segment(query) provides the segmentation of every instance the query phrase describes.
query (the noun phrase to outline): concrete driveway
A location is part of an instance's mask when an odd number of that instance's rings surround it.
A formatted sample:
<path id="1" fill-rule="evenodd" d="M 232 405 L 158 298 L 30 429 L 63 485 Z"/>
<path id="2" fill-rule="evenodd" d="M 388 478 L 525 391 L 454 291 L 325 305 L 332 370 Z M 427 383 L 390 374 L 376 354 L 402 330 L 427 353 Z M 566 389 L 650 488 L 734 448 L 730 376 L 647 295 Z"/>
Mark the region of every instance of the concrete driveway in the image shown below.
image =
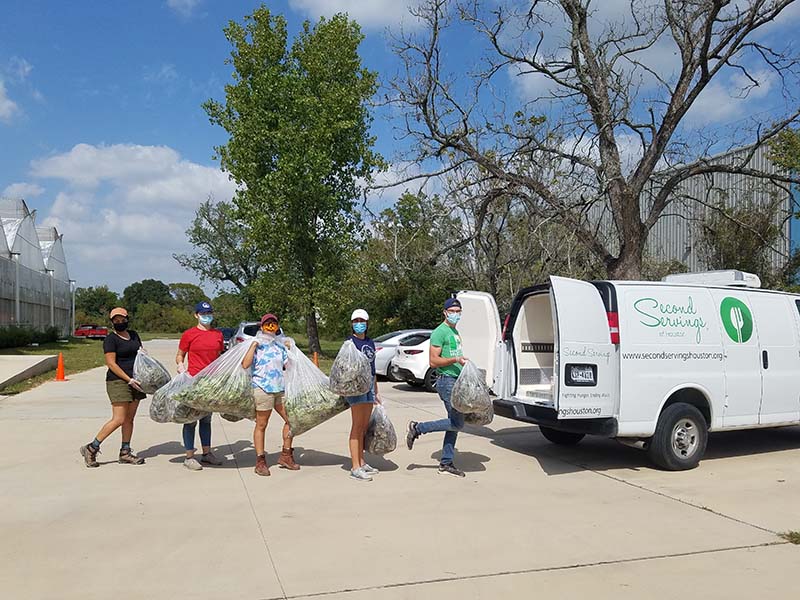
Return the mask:
<path id="1" fill-rule="evenodd" d="M 104 443 L 100 469 L 85 469 L 77 447 L 89 441 L 110 414 L 101 368 L 0 401 L 0 589 L 4 598 L 244 599 L 301 598 L 351 599 L 490 598 L 797 598 L 800 588 L 794 569 L 800 566 L 800 548 L 784 542 L 777 533 L 800 528 L 800 428 L 712 435 L 707 458 L 692 472 L 666 473 L 651 468 L 644 454 L 609 441 L 588 439 L 569 450 L 550 445 L 534 427 L 497 417 L 489 426 L 460 435 L 456 463 L 468 473 L 464 480 L 436 473 L 442 433 L 422 437 L 410 453 L 404 446 L 372 464 L 385 471 L 368 484 L 348 479 L 347 436 L 350 418 L 346 413 L 296 439 L 299 473 L 272 468 L 272 477 L 262 479 L 253 473 L 252 425 L 247 420 L 233 424 L 214 417 L 213 444 L 226 459 L 226 465 L 193 473 L 183 468 L 179 426 L 152 423 L 143 402 L 132 443 L 147 462 L 144 466 L 117 465 L 119 432 Z M 399 435 L 409 419 L 426 420 L 444 415 L 438 397 L 400 384 L 383 383 L 381 390 Z M 268 461 L 274 463 L 280 446 L 280 419 L 275 415 L 267 431 Z M 145 346 L 170 365 L 176 342 L 156 341 Z"/>

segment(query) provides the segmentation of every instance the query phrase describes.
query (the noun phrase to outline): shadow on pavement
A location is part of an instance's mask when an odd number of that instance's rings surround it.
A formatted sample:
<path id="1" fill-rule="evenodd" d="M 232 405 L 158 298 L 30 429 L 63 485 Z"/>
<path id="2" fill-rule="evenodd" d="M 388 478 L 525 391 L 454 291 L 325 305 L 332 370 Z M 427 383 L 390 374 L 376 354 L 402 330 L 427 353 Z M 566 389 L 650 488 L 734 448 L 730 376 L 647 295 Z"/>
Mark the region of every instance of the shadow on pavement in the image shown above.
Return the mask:
<path id="1" fill-rule="evenodd" d="M 181 455 L 181 460 L 182 462 L 185 451 L 183 445 L 176 441 L 172 441 L 159 444 L 137 452 L 138 456 L 145 458 L 151 458 L 162 455 Z"/>
<path id="2" fill-rule="evenodd" d="M 587 436 L 576 446 L 558 446 L 544 439 L 536 426 L 524 426 L 493 430 L 486 427 L 468 429 L 470 433 L 488 438 L 496 446 L 530 456 L 538 461 L 543 471 L 549 475 L 557 475 L 589 470 L 595 471 L 656 469 L 644 451 L 622 445 L 614 440 Z M 800 449 L 800 427 L 710 433 L 706 454 L 701 464 L 721 459 Z"/>
<path id="3" fill-rule="evenodd" d="M 491 458 L 481 454 L 465 451 L 463 452 L 456 449 L 454 460 L 455 466 L 467 473 L 478 472 L 485 472 L 487 469 L 484 463 L 491 461 Z M 433 464 L 422 465 L 415 463 L 410 464 L 405 468 L 410 471 L 420 469 L 438 469 L 441 458 L 442 452 L 441 450 L 431 454 L 431 459 L 437 461 Z"/>

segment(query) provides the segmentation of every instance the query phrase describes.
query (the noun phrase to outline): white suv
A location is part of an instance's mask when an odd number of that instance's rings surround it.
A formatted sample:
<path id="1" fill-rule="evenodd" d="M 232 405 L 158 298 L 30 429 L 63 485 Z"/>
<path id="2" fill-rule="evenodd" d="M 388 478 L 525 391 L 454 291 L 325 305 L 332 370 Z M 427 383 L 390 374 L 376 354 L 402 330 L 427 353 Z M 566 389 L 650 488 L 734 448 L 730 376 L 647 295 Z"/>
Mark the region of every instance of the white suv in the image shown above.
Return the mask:
<path id="1" fill-rule="evenodd" d="M 391 362 L 391 373 L 394 379 L 405 381 L 411 385 L 417 387 L 423 386 L 427 392 L 434 392 L 436 388 L 437 372 L 429 366 L 430 344 L 430 331 L 410 336 L 403 340 L 395 350 L 395 355 Z"/>

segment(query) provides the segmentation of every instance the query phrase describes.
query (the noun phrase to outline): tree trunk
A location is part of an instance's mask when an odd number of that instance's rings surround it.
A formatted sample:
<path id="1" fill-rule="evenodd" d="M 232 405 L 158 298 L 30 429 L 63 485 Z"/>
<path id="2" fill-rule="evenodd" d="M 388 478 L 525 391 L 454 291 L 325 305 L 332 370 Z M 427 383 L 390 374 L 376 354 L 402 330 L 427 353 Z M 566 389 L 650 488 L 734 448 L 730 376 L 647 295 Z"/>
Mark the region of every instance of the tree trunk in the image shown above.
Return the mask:
<path id="1" fill-rule="evenodd" d="M 318 328 L 316 316 L 316 312 L 313 306 L 311 306 L 307 314 L 306 321 L 307 334 L 309 342 L 309 349 L 310 353 L 317 352 L 321 354 L 321 348 L 319 338 Z"/>
<path id="2" fill-rule="evenodd" d="M 643 250 L 644 246 L 643 241 L 636 243 L 629 243 L 622 246 L 619 256 L 607 264 L 608 278 L 614 280 L 640 280 L 642 276 Z"/>

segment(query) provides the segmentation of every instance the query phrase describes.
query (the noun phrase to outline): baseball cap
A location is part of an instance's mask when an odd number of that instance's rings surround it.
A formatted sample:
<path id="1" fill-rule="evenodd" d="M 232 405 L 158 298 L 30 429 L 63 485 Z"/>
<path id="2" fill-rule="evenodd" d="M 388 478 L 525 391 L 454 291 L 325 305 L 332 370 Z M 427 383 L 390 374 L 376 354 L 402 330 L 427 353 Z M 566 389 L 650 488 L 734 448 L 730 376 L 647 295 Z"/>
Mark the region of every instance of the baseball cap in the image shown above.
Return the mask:
<path id="1" fill-rule="evenodd" d="M 262 325 L 268 321 L 273 320 L 277 323 L 279 322 L 278 317 L 271 313 L 267 313 L 261 317 L 260 324 Z"/>
<path id="2" fill-rule="evenodd" d="M 451 298 L 447 299 L 444 303 L 444 310 L 447 310 L 453 307 L 463 308 L 462 307 L 460 301 L 456 298 Z"/>
<path id="3" fill-rule="evenodd" d="M 201 301 L 195 305 L 194 312 L 199 314 L 204 313 L 210 313 L 214 311 L 210 303 L 205 301 Z"/>
<path id="4" fill-rule="evenodd" d="M 120 307 L 116 307 L 111 310 L 110 314 L 110 318 L 112 319 L 116 316 L 123 316 L 127 318 L 129 316 L 127 310 L 124 308 Z"/>
<path id="5" fill-rule="evenodd" d="M 369 316 L 366 310 L 362 309 L 356 309 L 351 316 L 351 321 L 358 319 L 362 319 L 366 321 L 369 321 Z"/>

